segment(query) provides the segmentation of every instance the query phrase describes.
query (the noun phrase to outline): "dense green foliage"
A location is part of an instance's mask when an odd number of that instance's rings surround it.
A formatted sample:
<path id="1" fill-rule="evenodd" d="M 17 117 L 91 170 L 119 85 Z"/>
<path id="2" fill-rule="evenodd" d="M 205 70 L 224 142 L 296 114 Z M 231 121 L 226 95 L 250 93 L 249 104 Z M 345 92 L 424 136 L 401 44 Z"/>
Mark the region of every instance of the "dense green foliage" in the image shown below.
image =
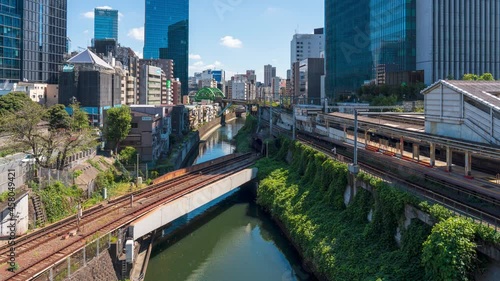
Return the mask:
<path id="1" fill-rule="evenodd" d="M 56 182 L 50 185 L 43 189 L 38 192 L 41 199 L 45 207 L 47 218 L 50 223 L 55 222 L 66 217 L 71 214 L 75 212 L 78 203 L 83 194 L 82 193 L 83 191 L 75 186 L 69 187 L 64 186 L 61 182 Z"/>
<path id="2" fill-rule="evenodd" d="M 246 117 L 246 118 L 244 127 L 237 132 L 239 133 L 235 136 L 236 146 L 236 151 L 239 153 L 251 152 L 251 146 L 252 134 L 256 132 L 255 131 L 257 127 L 257 120 L 254 116 L 250 115 Z"/>
<path id="3" fill-rule="evenodd" d="M 475 74 L 466 73 L 462 78 L 462 80 L 475 81 L 493 81 L 495 80 L 492 74 L 490 73 L 484 73 L 480 76 Z"/>
<path id="4" fill-rule="evenodd" d="M 119 107 L 115 107 L 107 110 L 107 117 L 105 123 L 105 136 L 107 140 L 112 142 L 114 145 L 115 151 L 118 147 L 120 142 L 126 138 L 130 132 L 131 126 L 132 117 L 130 108 L 127 106 L 123 106 Z"/>
<path id="5" fill-rule="evenodd" d="M 73 130 L 81 130 L 90 128 L 90 123 L 88 115 L 84 110 L 82 110 L 79 103 L 75 102 L 75 103 L 70 104 L 71 111 L 70 126 Z"/>
<path id="6" fill-rule="evenodd" d="M 428 280 L 474 280 L 472 273 L 475 265 L 476 255 L 476 244 L 473 240 L 475 236 L 475 227 L 470 221 L 456 217 L 452 217 L 438 223 L 433 227 L 432 232 L 423 245 L 422 261 L 425 266 L 426 274 Z"/>
<path id="7" fill-rule="evenodd" d="M 274 217 L 283 223 L 291 238 L 300 249 L 308 263 L 312 264 L 316 272 L 330 280 L 468 280 L 477 263 L 475 242 L 479 237 L 493 243 L 498 242 L 498 233 L 487 227 L 475 224 L 463 218 L 455 217 L 451 211 L 439 205 L 430 205 L 379 180 L 362 173 L 356 179 L 369 184 L 374 188 L 372 193 L 359 187 L 353 201 L 346 207 L 344 203 L 344 192 L 346 188 L 348 171 L 346 165 L 329 159 L 324 155 L 304 145 L 284 140 L 274 159 L 265 158 L 257 163 L 259 171 L 258 203 L 268 210 Z M 430 214 L 437 223 L 433 228 L 416 219 L 406 229 L 402 227 L 405 205 L 413 205 Z M 395 235 L 401 226 L 401 245 L 396 244 Z M 371 212 L 372 221 L 368 222 L 368 216 Z M 283 161 L 285 159 L 291 160 L 290 165 Z"/>
<path id="8" fill-rule="evenodd" d="M 124 147 L 119 153 L 119 158 L 122 163 L 126 165 L 129 165 L 135 163 L 137 155 L 137 151 L 134 147 L 128 146 Z"/>
<path id="9" fill-rule="evenodd" d="M 49 123 L 49 128 L 54 130 L 57 129 L 68 129 L 70 126 L 70 117 L 66 110 L 64 105 L 60 104 L 56 104 L 49 108 L 48 107 L 46 119 Z"/>
<path id="10" fill-rule="evenodd" d="M 425 84 L 421 83 L 417 84 L 403 85 L 395 85 L 397 86 L 389 85 L 370 85 L 362 86 L 358 91 L 358 97 L 359 101 L 368 102 L 373 106 L 389 106 L 396 105 L 398 102 L 405 101 L 423 100 L 423 96 L 419 92 L 425 88 Z"/>
<path id="11" fill-rule="evenodd" d="M 2 115 L 8 113 L 8 112 L 13 113 L 21 109 L 24 103 L 34 103 L 26 93 L 22 92 L 12 92 L 5 95 L 1 96 L 0 97 L 0 115 Z"/>

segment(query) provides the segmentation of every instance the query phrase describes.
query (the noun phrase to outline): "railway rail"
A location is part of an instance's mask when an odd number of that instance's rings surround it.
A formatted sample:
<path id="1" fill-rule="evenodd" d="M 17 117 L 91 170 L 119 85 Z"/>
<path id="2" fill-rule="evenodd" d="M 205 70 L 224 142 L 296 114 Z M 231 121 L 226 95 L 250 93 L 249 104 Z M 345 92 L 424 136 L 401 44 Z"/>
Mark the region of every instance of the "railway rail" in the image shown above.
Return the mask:
<path id="1" fill-rule="evenodd" d="M 211 183 L 219 180 L 228 175 L 250 166 L 255 160 L 253 154 L 244 154 L 222 163 L 217 163 L 213 165 L 178 177 L 164 182 L 149 186 L 148 188 L 133 192 L 134 202 L 140 202 L 132 209 L 130 205 L 131 195 L 125 195 L 109 201 L 106 205 L 100 205 L 84 211 L 79 226 L 84 231 L 72 237 L 68 237 L 66 242 L 61 242 L 61 237 L 72 231 L 78 228 L 76 216 L 71 217 L 40 230 L 16 239 L 16 255 L 21 267 L 14 273 L 8 274 L 2 274 L 2 279 L 5 275 L 11 280 L 28 280 L 49 268 L 80 248 L 97 233 L 108 233 L 121 227 L 146 214 L 158 206 L 174 200 Z M 0 264 L 6 263 L 10 249 L 3 246 L 0 250 Z M 49 251 L 29 255 L 36 247 L 53 245 Z"/>
<path id="2" fill-rule="evenodd" d="M 465 202 L 450 198 L 446 193 L 431 190 L 425 187 L 405 179 L 401 179 L 395 174 L 385 169 L 383 170 L 375 166 L 362 161 L 357 161 L 361 169 L 366 172 L 380 178 L 387 178 L 396 183 L 406 186 L 408 190 L 433 201 L 445 205 L 458 212 L 479 221 L 483 221 L 495 227 L 495 229 L 500 226 L 500 218 L 497 213 L 492 213 L 490 210 L 480 209 Z M 491 204 L 498 210 L 500 205 L 498 198 L 492 197 L 472 191 L 465 190 L 463 187 L 451 184 L 441 179 L 436 178 L 427 174 L 426 179 L 431 180 L 441 185 L 446 188 L 472 196 L 485 201 Z M 334 154 L 330 150 L 332 146 L 328 147 L 316 138 L 310 136 L 306 137 L 302 133 L 297 139 L 325 153 L 330 155 Z M 347 162 L 351 162 L 350 154 L 348 150 L 337 149 L 336 152 L 342 155 Z M 364 155 L 365 151 L 359 151 L 362 160 Z"/>

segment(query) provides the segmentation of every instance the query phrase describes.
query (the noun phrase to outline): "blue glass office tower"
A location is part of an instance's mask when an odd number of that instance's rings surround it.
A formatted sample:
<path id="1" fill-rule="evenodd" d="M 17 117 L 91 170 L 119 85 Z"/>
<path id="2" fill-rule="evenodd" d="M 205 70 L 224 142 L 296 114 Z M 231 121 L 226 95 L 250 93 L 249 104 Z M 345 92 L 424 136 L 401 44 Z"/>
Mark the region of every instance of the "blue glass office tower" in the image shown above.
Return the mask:
<path id="1" fill-rule="evenodd" d="M 413 71 L 416 67 L 416 0 L 361 0 L 356 2 L 341 0 L 325 0 L 326 57 L 326 95 L 338 99 L 341 94 L 350 94 L 360 88 L 365 82 L 372 81 L 376 78 L 376 71 L 381 68 L 386 72 Z"/>
<path id="2" fill-rule="evenodd" d="M 57 83 L 59 68 L 63 60 L 63 55 L 66 51 L 67 35 L 67 0 L 2 0 L 0 4 L 0 80 L 39 82 Z"/>
<path id="3" fill-rule="evenodd" d="M 168 48 L 168 29 L 170 25 L 183 21 L 189 21 L 189 0 L 145 0 L 145 38 L 143 54 L 144 59 L 154 59 L 159 58 L 159 48 Z"/>
<path id="4" fill-rule="evenodd" d="M 370 79 L 372 74 L 372 58 L 370 50 L 370 0 L 347 1 L 343 0 L 325 0 L 325 53 L 326 64 L 325 91 L 328 98 L 338 99 L 340 95 L 344 93 L 349 94 L 359 88 L 364 81 Z"/>
<path id="5" fill-rule="evenodd" d="M 14 81 L 18 81 L 21 76 L 22 42 L 22 1 L 0 1 L 0 60 L 2 63 L 0 66 L 0 80 L 3 81 L 7 80 Z"/>
<path id="6" fill-rule="evenodd" d="M 158 58 L 174 60 L 174 76 L 180 79 L 182 95 L 186 95 L 188 91 L 188 63 L 189 41 L 189 0 L 146 0 L 145 15 L 145 30 L 144 59 L 154 59 Z"/>
<path id="7" fill-rule="evenodd" d="M 118 43 L 118 10 L 103 9 L 101 8 L 95 8 L 94 13 L 94 39 L 98 40 L 101 39 L 115 39 Z"/>
<path id="8" fill-rule="evenodd" d="M 386 73 L 416 70 L 416 0 L 399 0 L 395 1 L 379 0 L 370 0 L 370 49 L 372 56 L 373 62 L 372 66 L 374 70 L 383 69 Z"/>

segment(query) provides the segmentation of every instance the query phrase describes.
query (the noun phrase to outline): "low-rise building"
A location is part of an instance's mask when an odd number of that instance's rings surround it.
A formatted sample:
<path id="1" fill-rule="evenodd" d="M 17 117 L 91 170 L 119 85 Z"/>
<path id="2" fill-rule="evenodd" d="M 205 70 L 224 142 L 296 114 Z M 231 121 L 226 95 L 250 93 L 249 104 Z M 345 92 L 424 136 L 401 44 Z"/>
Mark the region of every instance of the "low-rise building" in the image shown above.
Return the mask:
<path id="1" fill-rule="evenodd" d="M 436 135 L 491 145 L 500 145 L 500 81 L 468 81 L 440 80 L 422 91 L 425 98 L 424 104 L 425 114 L 425 131 L 429 134 Z"/>
<path id="2" fill-rule="evenodd" d="M 162 119 L 159 114 L 150 114 L 134 111 L 132 109 L 132 127 L 126 139 L 122 141 L 121 145 L 122 147 L 131 146 L 135 148 L 140 155 L 141 161 L 146 161 L 146 162 L 158 160 L 164 147 L 162 147 L 161 133 Z"/>

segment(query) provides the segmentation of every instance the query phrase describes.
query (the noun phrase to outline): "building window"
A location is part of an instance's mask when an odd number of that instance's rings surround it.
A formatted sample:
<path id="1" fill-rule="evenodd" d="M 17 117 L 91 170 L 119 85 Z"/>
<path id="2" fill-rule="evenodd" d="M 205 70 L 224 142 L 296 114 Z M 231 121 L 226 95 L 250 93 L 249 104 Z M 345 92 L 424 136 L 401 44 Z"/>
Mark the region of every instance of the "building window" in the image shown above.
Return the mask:
<path id="1" fill-rule="evenodd" d="M 138 128 L 138 123 L 131 123 L 131 128 Z"/>

